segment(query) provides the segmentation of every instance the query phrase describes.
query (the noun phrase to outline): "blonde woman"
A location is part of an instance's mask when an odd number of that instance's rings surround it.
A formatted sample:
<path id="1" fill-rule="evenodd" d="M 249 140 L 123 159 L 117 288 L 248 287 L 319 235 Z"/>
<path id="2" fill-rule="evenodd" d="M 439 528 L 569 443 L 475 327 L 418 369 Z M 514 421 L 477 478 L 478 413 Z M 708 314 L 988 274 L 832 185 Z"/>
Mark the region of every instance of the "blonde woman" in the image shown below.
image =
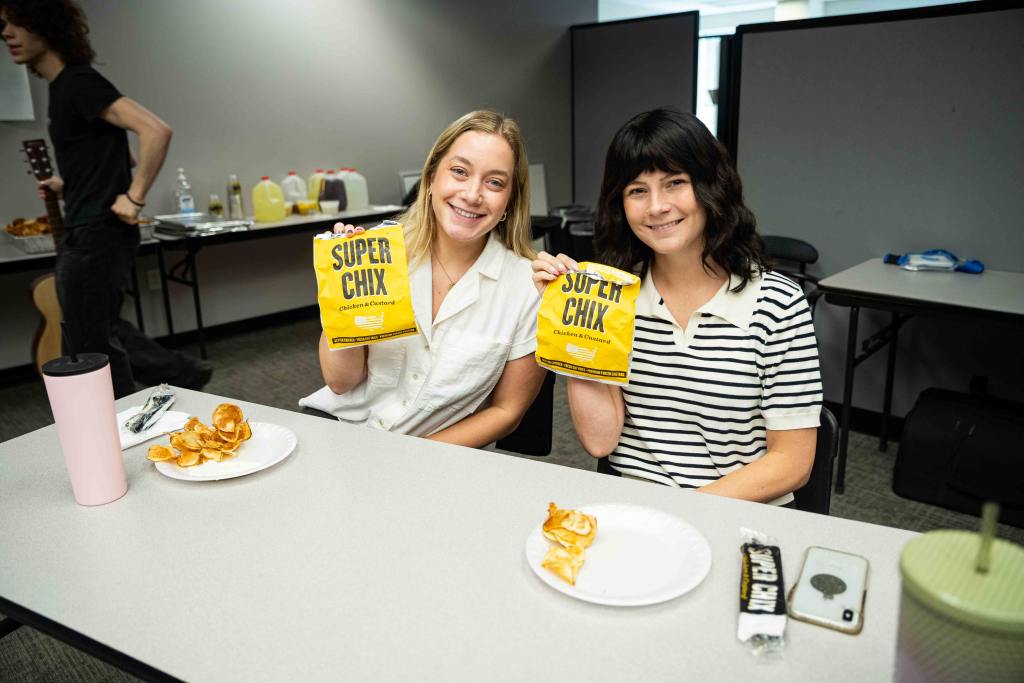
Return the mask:
<path id="1" fill-rule="evenodd" d="M 527 155 L 517 123 L 493 111 L 474 111 L 456 120 L 440 134 L 423 167 L 417 200 L 400 219 L 406 230 L 411 292 L 419 335 L 350 349 L 330 350 L 322 333 L 319 344 L 319 359 L 326 386 L 299 402 L 304 406 L 320 410 L 347 422 L 474 447 L 487 445 L 513 431 L 534 399 L 544 379 L 544 370 L 534 363 L 538 294 L 532 283 Z M 362 232 L 362 228 L 338 224 L 334 231 L 349 236 Z"/>

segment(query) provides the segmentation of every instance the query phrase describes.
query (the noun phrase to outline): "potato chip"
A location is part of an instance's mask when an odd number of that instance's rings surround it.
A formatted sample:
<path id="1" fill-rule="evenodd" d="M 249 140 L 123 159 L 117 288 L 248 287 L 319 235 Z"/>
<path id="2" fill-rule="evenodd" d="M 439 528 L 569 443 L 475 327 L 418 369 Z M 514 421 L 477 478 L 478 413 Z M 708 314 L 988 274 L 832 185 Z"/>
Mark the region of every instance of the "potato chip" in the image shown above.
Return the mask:
<path id="1" fill-rule="evenodd" d="M 542 561 L 541 565 L 554 573 L 571 585 L 575 585 L 576 579 L 585 559 L 583 548 L 571 545 L 567 547 L 554 546 L 550 548 Z"/>
<path id="2" fill-rule="evenodd" d="M 174 459 L 178 456 L 171 447 L 163 445 L 154 445 L 149 448 L 147 458 L 152 461 L 156 462 Z"/>
<path id="3" fill-rule="evenodd" d="M 549 515 L 542 528 L 545 537 L 566 547 L 574 545 L 584 548 L 588 547 L 592 542 L 597 530 L 597 521 L 595 517 L 576 510 L 566 509 L 559 509 L 553 501 L 549 506 Z"/>
<path id="4" fill-rule="evenodd" d="M 199 464 L 201 455 L 198 450 L 194 451 L 185 450 L 178 458 L 177 463 L 179 467 L 191 467 Z"/>
<path id="5" fill-rule="evenodd" d="M 252 433 L 250 425 L 246 422 L 242 422 L 239 426 L 238 432 L 239 436 L 239 441 L 243 441 L 247 440 L 251 437 Z"/>
<path id="6" fill-rule="evenodd" d="M 236 405 L 230 404 L 220 404 L 214 411 L 212 419 L 213 425 L 223 436 L 224 433 L 233 434 L 243 419 L 242 409 Z"/>
<path id="7" fill-rule="evenodd" d="M 619 385 L 628 383 L 629 363 L 633 342 L 636 299 L 640 289 L 640 280 L 636 275 L 601 264 L 582 262 L 577 273 L 565 273 L 545 288 L 538 315 L 536 360 L 540 365 L 560 374 Z"/>
<path id="8" fill-rule="evenodd" d="M 214 448 L 208 448 L 204 447 L 200 453 L 203 458 L 220 462 L 219 461 L 223 458 L 223 454 L 221 450 Z"/>
<path id="9" fill-rule="evenodd" d="M 403 229 L 400 223 L 386 222 L 353 237 L 344 237 L 327 233 L 315 237 L 313 243 L 314 270 L 316 274 L 321 321 L 330 349 L 337 349 L 363 345 L 418 334 L 411 298 Z"/>

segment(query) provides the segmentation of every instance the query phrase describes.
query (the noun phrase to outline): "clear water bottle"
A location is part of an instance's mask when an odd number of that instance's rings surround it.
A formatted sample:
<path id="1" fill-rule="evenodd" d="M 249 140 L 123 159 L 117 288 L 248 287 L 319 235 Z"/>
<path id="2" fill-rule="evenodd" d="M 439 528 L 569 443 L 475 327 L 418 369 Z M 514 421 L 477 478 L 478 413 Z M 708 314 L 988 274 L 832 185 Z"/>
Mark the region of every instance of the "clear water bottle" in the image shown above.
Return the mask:
<path id="1" fill-rule="evenodd" d="M 196 211 L 194 198 L 191 190 L 191 186 L 187 179 L 183 168 L 178 168 L 177 175 L 177 183 L 175 192 L 176 204 L 179 213 L 191 213 Z"/>
<path id="2" fill-rule="evenodd" d="M 227 208 L 227 217 L 236 220 L 241 220 L 245 218 L 241 184 L 236 174 L 230 174 L 227 183 L 227 197 L 228 201 Z"/>

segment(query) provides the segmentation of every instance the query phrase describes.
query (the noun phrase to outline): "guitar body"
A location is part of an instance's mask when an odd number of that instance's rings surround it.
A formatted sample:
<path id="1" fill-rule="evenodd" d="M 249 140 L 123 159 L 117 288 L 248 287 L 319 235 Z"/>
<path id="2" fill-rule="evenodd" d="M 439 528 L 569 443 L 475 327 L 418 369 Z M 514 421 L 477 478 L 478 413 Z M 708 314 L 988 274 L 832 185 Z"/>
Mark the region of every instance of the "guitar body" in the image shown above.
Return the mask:
<path id="1" fill-rule="evenodd" d="M 61 324 L 62 314 L 56 290 L 55 273 L 47 273 L 34 280 L 30 286 L 30 293 L 33 303 L 42 316 L 32 342 L 32 357 L 38 372 L 42 375 L 42 367 L 44 363 L 61 356 L 62 336 Z M 29 172 L 38 182 L 53 177 L 52 166 L 46 141 L 42 139 L 23 140 L 22 147 L 31 168 Z M 55 248 L 59 248 L 64 229 L 63 219 L 58 198 L 51 190 L 46 189 L 44 201 L 48 218 L 53 231 Z"/>
<path id="2" fill-rule="evenodd" d="M 62 338 L 60 325 L 62 317 L 61 310 L 57 295 L 54 273 L 47 273 L 35 279 L 30 286 L 31 297 L 34 305 L 42 316 L 34 336 L 32 344 L 33 360 L 38 372 L 42 375 L 42 365 L 62 355 L 61 348 Z"/>

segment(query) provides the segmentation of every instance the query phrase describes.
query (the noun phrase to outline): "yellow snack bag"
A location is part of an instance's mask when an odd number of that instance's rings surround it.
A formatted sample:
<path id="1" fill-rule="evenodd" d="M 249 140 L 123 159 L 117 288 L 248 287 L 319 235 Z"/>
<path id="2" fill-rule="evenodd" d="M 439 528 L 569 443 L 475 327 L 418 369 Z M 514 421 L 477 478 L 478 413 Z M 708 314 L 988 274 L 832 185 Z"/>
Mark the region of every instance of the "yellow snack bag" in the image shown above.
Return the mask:
<path id="1" fill-rule="evenodd" d="M 345 238 L 329 232 L 314 237 L 314 264 L 318 288 L 318 300 L 323 328 L 331 350 L 352 347 L 413 335 L 418 332 L 412 306 L 403 230 L 401 224 L 387 221 L 354 237 Z"/>
<path id="2" fill-rule="evenodd" d="M 640 280 L 636 275 L 600 264 L 581 262 L 577 273 L 568 273 L 549 283 L 544 292 L 539 310 L 536 359 L 539 364 L 557 373 L 613 384 L 628 383 L 630 357 L 633 341 L 636 300 L 640 289 Z"/>

